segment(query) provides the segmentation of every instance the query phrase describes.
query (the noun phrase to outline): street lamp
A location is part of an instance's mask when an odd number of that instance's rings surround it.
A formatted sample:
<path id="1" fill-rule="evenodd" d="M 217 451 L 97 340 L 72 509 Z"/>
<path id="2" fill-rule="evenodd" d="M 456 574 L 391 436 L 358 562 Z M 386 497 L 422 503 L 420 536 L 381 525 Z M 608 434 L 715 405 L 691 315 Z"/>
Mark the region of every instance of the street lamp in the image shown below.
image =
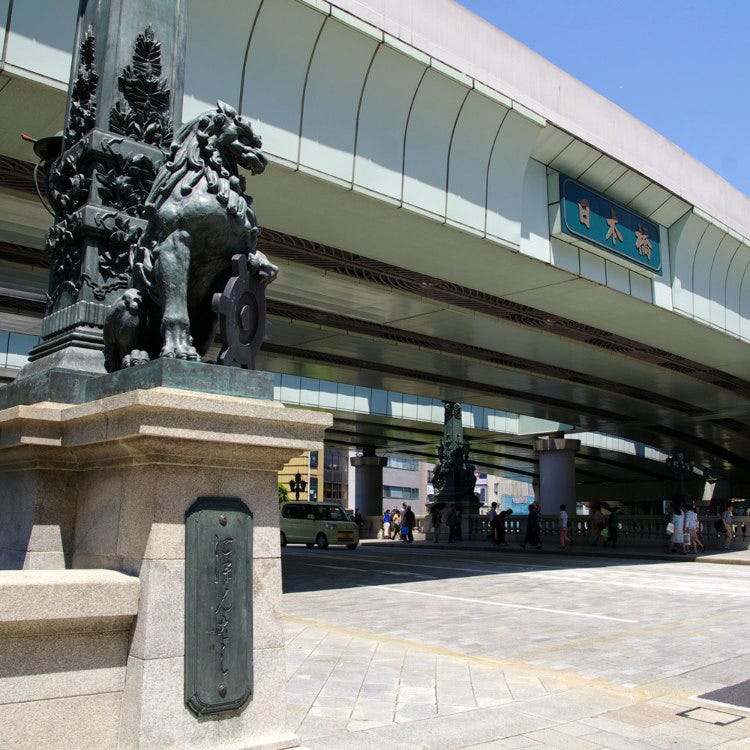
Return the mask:
<path id="1" fill-rule="evenodd" d="M 694 461 L 687 459 L 682 451 L 678 451 L 673 455 L 668 457 L 665 462 L 668 467 L 674 472 L 679 484 L 679 491 L 680 499 L 690 498 L 685 489 L 684 482 L 686 477 L 692 473 L 695 465 Z"/>
<path id="2" fill-rule="evenodd" d="M 289 481 L 289 485 L 291 490 L 295 493 L 295 500 L 299 501 L 300 492 L 304 492 L 307 486 L 307 482 L 302 478 L 299 472 L 297 472 L 292 480 Z"/>

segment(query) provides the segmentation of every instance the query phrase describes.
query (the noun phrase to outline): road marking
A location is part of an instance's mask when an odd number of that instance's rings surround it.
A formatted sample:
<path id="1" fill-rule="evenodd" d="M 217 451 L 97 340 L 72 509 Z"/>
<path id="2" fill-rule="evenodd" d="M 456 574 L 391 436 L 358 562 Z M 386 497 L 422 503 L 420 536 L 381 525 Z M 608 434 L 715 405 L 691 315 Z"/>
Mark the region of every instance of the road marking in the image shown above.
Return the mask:
<path id="1" fill-rule="evenodd" d="M 649 584 L 647 578 L 641 583 L 616 581 L 609 575 L 611 571 L 602 571 L 603 577 L 592 577 L 590 566 L 560 570 L 557 565 L 547 564 L 527 564 L 498 561 L 497 568 L 463 567 L 411 562 L 410 563 L 388 560 L 387 565 L 414 568 L 426 568 L 478 574 L 511 575 L 530 575 L 536 578 L 552 580 L 556 582 L 577 584 L 579 583 L 640 589 Z M 681 587 L 694 594 L 703 593 L 713 596 L 717 593 L 716 585 L 720 580 L 716 577 L 704 575 L 699 576 L 695 575 L 688 579 L 674 572 L 660 573 L 650 568 L 649 575 L 663 580 L 670 579 L 672 586 Z M 736 590 L 721 591 L 720 595 L 733 596 L 741 598 L 750 598 L 750 592 L 743 592 Z M 519 571 L 505 573 L 502 568 L 521 568 Z M 695 583 L 702 583 L 708 585 L 705 590 Z M 627 566 L 627 572 L 633 573 L 631 566 Z M 625 572 L 624 568 L 618 568 L 619 572 Z M 642 571 L 637 571 L 636 575 L 642 575 Z M 376 558 L 371 562 L 380 562 Z"/>
<path id="2" fill-rule="evenodd" d="M 670 585 L 676 592 L 685 591 L 695 596 L 704 595 L 712 597 L 716 595 L 738 598 L 750 598 L 750 593 L 737 590 L 728 590 L 729 586 L 715 576 L 694 574 L 688 579 L 674 571 L 660 572 L 650 568 L 642 583 L 632 580 L 627 582 L 614 580 L 613 571 L 600 570 L 600 575 L 594 578 L 590 566 L 560 570 L 557 565 L 540 563 L 528 564 L 498 561 L 497 567 L 465 567 L 412 562 L 384 561 L 370 554 L 365 562 L 376 565 L 381 564 L 412 569 L 417 568 L 448 571 L 478 575 L 486 574 L 499 575 L 522 576 L 574 585 L 582 585 L 640 589 L 651 584 L 649 577 L 661 579 L 660 585 Z M 402 574 L 395 571 L 391 571 L 319 565 L 318 566 L 341 570 L 353 570 L 370 574 L 399 575 L 436 580 L 438 576 L 427 576 L 411 570 Z M 632 566 L 617 568 L 618 573 L 627 573 L 635 577 L 642 576 L 644 572 L 634 570 Z M 358 552 L 357 557 L 364 562 L 365 555 Z M 517 568 L 520 570 L 510 571 L 506 568 Z M 437 554 L 430 549 L 427 554 Z M 299 550 L 299 558 L 305 553 Z"/>
<path id="3" fill-rule="evenodd" d="M 370 569 L 366 569 L 347 566 L 333 565 L 328 565 L 316 563 L 308 563 L 308 566 L 338 570 L 347 570 L 367 573 L 371 575 L 383 575 L 399 577 L 413 577 L 423 579 L 436 580 L 436 577 L 424 574 L 407 571 L 373 571 Z"/>
<path id="4" fill-rule="evenodd" d="M 493 606 L 543 612 L 578 617 L 637 624 L 638 620 L 627 619 L 604 615 L 585 613 L 515 604 L 463 597 L 415 591 L 410 589 L 397 588 L 380 584 L 379 586 L 368 586 L 368 588 L 377 588 L 404 594 L 409 594 L 419 596 L 424 596 L 442 599 Z"/>

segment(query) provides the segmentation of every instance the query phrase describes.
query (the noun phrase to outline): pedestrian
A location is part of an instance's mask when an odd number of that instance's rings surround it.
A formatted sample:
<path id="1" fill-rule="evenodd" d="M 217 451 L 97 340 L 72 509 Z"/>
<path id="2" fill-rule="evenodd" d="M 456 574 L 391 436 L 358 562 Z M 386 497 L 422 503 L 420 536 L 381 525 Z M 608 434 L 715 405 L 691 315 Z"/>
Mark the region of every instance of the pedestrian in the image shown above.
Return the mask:
<path id="1" fill-rule="evenodd" d="M 399 536 L 401 525 L 401 514 L 397 508 L 393 508 L 391 512 L 391 534 L 390 538 L 395 539 Z"/>
<path id="2" fill-rule="evenodd" d="M 410 505 L 405 505 L 405 509 L 402 514 L 401 539 L 411 544 L 413 541 L 413 532 L 416 519 Z"/>
<path id="3" fill-rule="evenodd" d="M 687 548 L 684 539 L 685 520 L 683 510 L 679 501 L 673 501 L 672 508 L 671 522 L 673 527 L 673 531 L 670 543 L 670 552 L 673 552 L 680 548 L 680 554 L 686 554 Z"/>
<path id="4" fill-rule="evenodd" d="M 448 542 L 453 543 L 455 535 L 457 512 L 455 503 L 451 503 L 448 507 L 446 514 L 446 524 L 448 527 Z"/>
<path id="5" fill-rule="evenodd" d="M 541 533 L 539 512 L 535 503 L 531 503 L 528 507 L 528 517 L 524 541 L 520 545 L 523 550 L 529 544 L 535 546 L 538 551 L 542 549 L 540 534 Z"/>
<path id="6" fill-rule="evenodd" d="M 674 525 L 672 521 L 672 509 L 670 503 L 669 509 L 666 513 L 664 520 L 665 524 L 665 551 L 669 554 L 672 550 L 671 542 L 674 531 Z"/>
<path id="7" fill-rule="evenodd" d="M 722 514 L 721 519 L 724 524 L 725 535 L 724 550 L 730 550 L 733 539 L 733 522 L 732 518 L 733 510 L 733 504 L 730 503 Z"/>
<path id="8" fill-rule="evenodd" d="M 430 516 L 432 527 L 434 544 L 439 542 L 441 519 L 441 508 L 439 504 L 435 502 L 430 511 Z"/>
<path id="9" fill-rule="evenodd" d="M 606 526 L 605 518 L 603 513 L 601 504 L 596 504 L 591 524 L 591 542 L 592 546 L 597 546 L 599 539 L 603 539 L 602 533 Z"/>
<path id="10" fill-rule="evenodd" d="M 513 513 L 513 509 L 507 509 L 499 513 L 496 520 L 496 527 L 498 539 L 497 544 L 500 545 L 507 545 L 506 536 L 506 522 Z"/>
<path id="11" fill-rule="evenodd" d="M 571 544 L 572 541 L 569 535 L 568 526 L 568 515 L 565 504 L 560 505 L 559 526 L 560 548 L 565 551 L 567 545 Z"/>
<path id="12" fill-rule="evenodd" d="M 390 509 L 386 509 L 383 518 L 383 527 L 382 538 L 386 539 L 390 538 Z"/>
<path id="13" fill-rule="evenodd" d="M 353 520 L 357 526 L 360 537 L 361 537 L 364 524 L 364 519 L 359 509 L 356 507 Z"/>
<path id="14" fill-rule="evenodd" d="M 462 510 L 460 504 L 456 504 L 455 508 L 454 529 L 454 540 L 458 541 L 462 541 Z"/>
<path id="15" fill-rule="evenodd" d="M 488 516 L 488 523 L 489 527 L 488 540 L 494 544 L 498 544 L 497 537 L 498 537 L 496 525 L 498 513 L 497 510 L 497 502 L 492 502 Z"/>
<path id="16" fill-rule="evenodd" d="M 612 508 L 607 519 L 607 523 L 606 527 L 607 531 L 607 537 L 604 543 L 605 546 L 609 544 L 612 548 L 616 548 L 620 526 L 618 513 L 616 508 Z"/>
<path id="17" fill-rule="evenodd" d="M 698 524 L 697 515 L 695 511 L 695 507 L 691 505 L 685 510 L 685 531 L 688 535 L 690 549 L 696 554 L 700 551 L 704 551 L 704 546 L 699 538 L 698 531 Z"/>

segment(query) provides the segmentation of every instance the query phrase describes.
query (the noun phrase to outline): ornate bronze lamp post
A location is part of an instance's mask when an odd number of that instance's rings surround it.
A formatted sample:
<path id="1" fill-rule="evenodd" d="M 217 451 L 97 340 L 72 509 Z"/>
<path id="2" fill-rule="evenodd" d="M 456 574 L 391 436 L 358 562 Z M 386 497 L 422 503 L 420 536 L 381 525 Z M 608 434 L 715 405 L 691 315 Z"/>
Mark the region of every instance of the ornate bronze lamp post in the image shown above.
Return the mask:
<path id="1" fill-rule="evenodd" d="M 679 484 L 679 494 L 680 500 L 691 499 L 685 489 L 685 478 L 692 473 L 695 465 L 694 461 L 688 459 L 682 451 L 678 451 L 673 455 L 668 457 L 665 462 L 668 467 L 672 470 Z"/>
<path id="2" fill-rule="evenodd" d="M 299 472 L 297 472 L 292 480 L 289 481 L 289 485 L 291 490 L 295 493 L 295 500 L 299 501 L 300 492 L 304 492 L 307 486 L 307 482 L 301 476 Z"/>
<path id="3" fill-rule="evenodd" d="M 476 514 L 478 510 L 478 503 L 473 492 L 476 482 L 475 467 L 469 460 L 470 444 L 464 439 L 460 403 L 445 401 L 444 431 L 443 437 L 438 446 L 438 462 L 433 472 L 434 502 L 447 504 L 454 503 L 466 514 Z"/>

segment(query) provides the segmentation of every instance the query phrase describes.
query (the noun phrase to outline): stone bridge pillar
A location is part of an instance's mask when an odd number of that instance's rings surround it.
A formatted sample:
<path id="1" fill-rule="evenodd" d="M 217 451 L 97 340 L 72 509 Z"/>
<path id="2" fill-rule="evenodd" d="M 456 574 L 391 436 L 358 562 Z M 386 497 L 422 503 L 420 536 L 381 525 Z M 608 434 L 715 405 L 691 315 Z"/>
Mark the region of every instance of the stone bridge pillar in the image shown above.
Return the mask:
<path id="1" fill-rule="evenodd" d="M 350 465 L 355 468 L 355 490 L 354 507 L 359 509 L 363 516 L 378 516 L 382 514 L 383 491 L 383 468 L 388 460 L 384 457 L 376 456 L 374 448 L 370 446 L 363 448 L 363 455 L 350 458 Z"/>
<path id="2" fill-rule="evenodd" d="M 575 482 L 575 453 L 580 447 L 580 440 L 561 438 L 541 438 L 534 440 L 533 448 L 539 454 L 540 466 L 540 477 L 538 498 L 542 515 L 557 515 L 560 504 L 566 504 L 569 515 L 575 514 L 576 497 Z"/>

